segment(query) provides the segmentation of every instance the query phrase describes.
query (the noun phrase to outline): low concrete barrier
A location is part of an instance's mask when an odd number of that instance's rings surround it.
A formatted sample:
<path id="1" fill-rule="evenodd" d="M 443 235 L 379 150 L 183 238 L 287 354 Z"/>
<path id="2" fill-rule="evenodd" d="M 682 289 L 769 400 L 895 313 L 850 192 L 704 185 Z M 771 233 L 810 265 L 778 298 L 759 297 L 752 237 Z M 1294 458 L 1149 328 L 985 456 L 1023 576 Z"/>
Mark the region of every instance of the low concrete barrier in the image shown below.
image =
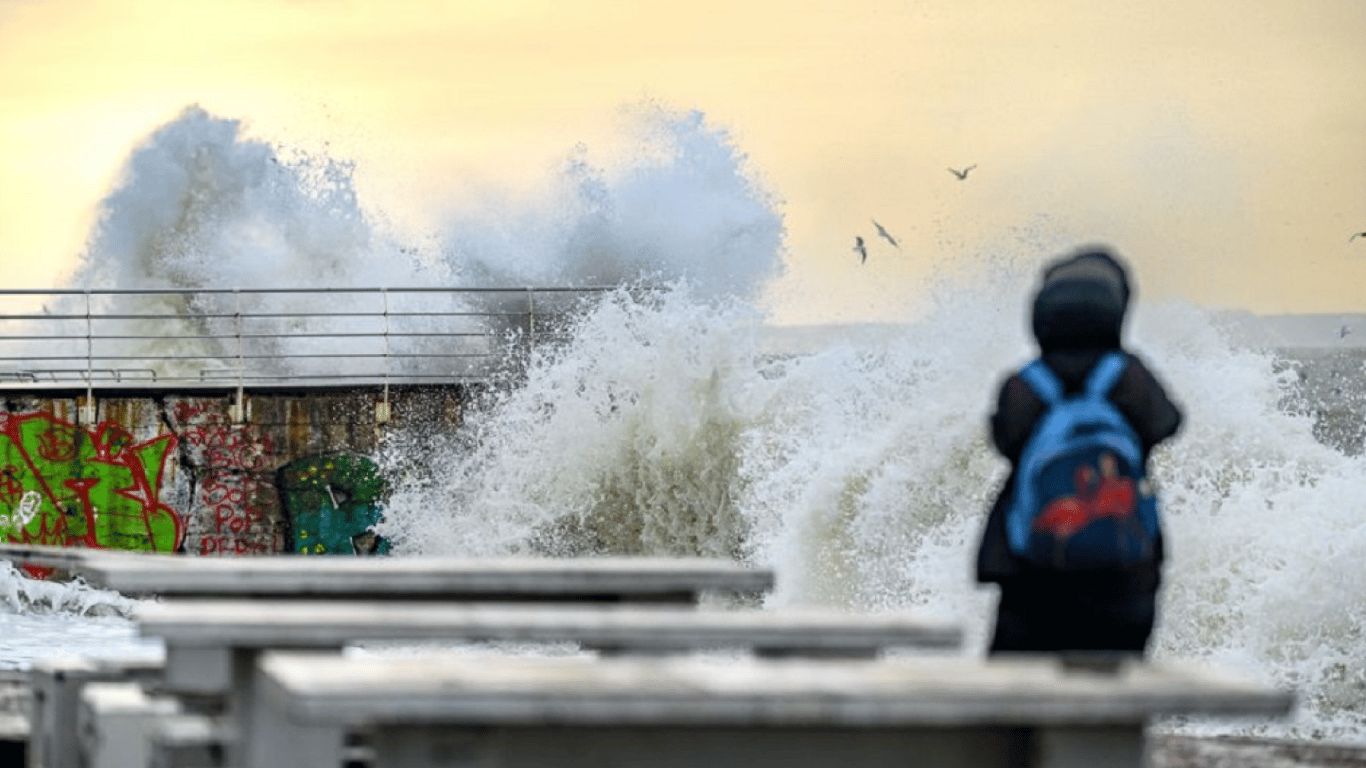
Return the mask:
<path id="1" fill-rule="evenodd" d="M 739 765 L 755 768 L 864 767 L 909 764 L 929 767 L 1138 768 L 1143 765 L 1146 722 L 1159 714 L 1280 715 L 1289 711 L 1293 696 L 1201 668 L 1134 663 L 1111 673 L 1066 668 L 1055 659 L 838 661 L 745 659 L 720 662 L 695 658 L 464 657 L 445 654 L 363 659 L 274 651 L 261 658 L 241 750 L 241 766 L 336 767 L 349 729 L 366 729 L 373 749 L 375 768 L 434 768 L 455 763 L 487 767 L 646 765 L 656 768 Z"/>
<path id="2" fill-rule="evenodd" d="M 617 604 L 588 606 L 476 603 L 462 604 L 313 601 L 174 601 L 142 606 L 136 616 L 141 634 L 162 638 L 166 648 L 166 666 L 157 688 L 172 695 L 222 700 L 222 717 L 193 726 L 182 722 L 180 729 L 215 734 L 216 742 L 168 741 L 161 753 L 169 766 L 175 761 L 163 755 L 172 748 L 189 751 L 221 744 L 229 751 L 250 737 L 240 731 L 255 697 L 255 662 L 261 654 L 272 648 L 314 648 L 337 652 L 347 643 L 358 640 L 575 642 L 614 653 L 683 653 L 701 650 L 738 649 L 766 656 L 871 658 L 897 646 L 936 649 L 956 648 L 962 640 L 959 628 L 909 615 L 871 615 L 829 610 L 774 611 L 690 610 L 670 606 Z"/>
<path id="3" fill-rule="evenodd" d="M 181 705 L 175 698 L 150 696 L 141 685 L 131 682 L 90 682 L 82 688 L 76 721 L 78 737 L 77 751 L 79 755 L 76 764 L 86 768 L 131 768 L 148 766 L 152 763 L 151 736 L 165 719 L 181 714 Z"/>
<path id="4" fill-rule="evenodd" d="M 76 727 L 82 694 L 87 685 L 98 683 L 138 684 L 159 679 L 162 672 L 162 663 L 138 658 L 107 658 L 99 659 L 68 655 L 35 660 L 26 674 L 31 697 L 27 746 L 27 764 L 35 768 L 73 768 L 81 764 Z"/>
<path id="5" fill-rule="evenodd" d="M 225 694 L 242 671 L 233 667 L 252 664 L 256 653 L 269 648 L 338 649 L 357 640 L 572 642 L 594 650 L 619 653 L 677 653 L 701 650 L 737 649 L 766 656 L 871 658 L 890 648 L 951 649 L 960 645 L 963 634 L 957 626 L 904 613 L 876 615 L 833 610 L 689 610 L 672 607 L 615 604 L 595 607 L 485 603 L 466 604 L 327 601 L 173 601 L 141 605 L 135 615 L 141 635 L 161 638 L 167 650 L 163 687 L 177 693 Z"/>
<path id="6" fill-rule="evenodd" d="M 648 603 L 696 604 L 708 593 L 757 594 L 771 589 L 776 578 L 771 570 L 746 566 L 729 560 L 683 557 L 610 557 L 559 559 L 531 557 L 481 558 L 418 557 L 299 557 L 192 558 L 169 555 L 100 554 L 87 555 L 71 564 L 71 569 L 95 584 L 121 592 L 179 598 L 358 599 L 521 602 Z"/>

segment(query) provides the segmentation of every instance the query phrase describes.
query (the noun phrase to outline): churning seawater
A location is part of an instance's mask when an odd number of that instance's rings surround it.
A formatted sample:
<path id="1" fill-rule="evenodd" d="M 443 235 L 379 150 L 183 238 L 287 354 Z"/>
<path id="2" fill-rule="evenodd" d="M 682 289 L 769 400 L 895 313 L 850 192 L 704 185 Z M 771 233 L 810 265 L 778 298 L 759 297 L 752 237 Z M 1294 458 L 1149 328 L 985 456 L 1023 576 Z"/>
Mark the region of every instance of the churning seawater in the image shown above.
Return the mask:
<path id="1" fill-rule="evenodd" d="M 972 560 L 984 512 L 1006 469 L 986 440 L 985 420 L 1000 378 L 1031 355 L 1023 308 L 1040 261 L 1074 244 L 1055 232 L 1044 243 L 971 254 L 924 287 L 928 302 L 899 323 L 858 328 L 773 328 L 760 308 L 762 288 L 782 268 L 783 228 L 774 202 L 749 176 L 729 137 L 696 115 L 644 114 L 644 151 L 623 169 L 596 168 L 576 150 L 542 196 L 514 210 L 457 212 L 432 244 L 410 250 L 361 208 L 344 163 L 282 154 L 242 135 L 238 124 L 191 109 L 138 147 L 105 206 L 75 284 L 108 287 L 623 284 L 577 318 L 570 341 L 534 350 L 522 381 L 492 390 L 456 433 L 395 432 L 375 457 L 395 486 L 380 527 L 397 556 L 630 553 L 726 555 L 777 570 L 770 607 L 817 604 L 868 610 L 911 608 L 958 620 L 968 633 L 967 653 L 982 653 L 995 594 L 972 583 Z M 1300 691 L 1300 710 L 1287 722 L 1187 724 L 1173 727 L 1366 742 L 1366 461 L 1316 439 L 1311 417 L 1286 407 L 1297 382 L 1274 353 L 1234 341 L 1218 313 L 1185 304 L 1137 304 L 1127 339 L 1157 370 L 1188 415 L 1184 431 L 1155 455 L 1170 552 L 1153 657 L 1208 660 Z M 0 573 L 9 613 L 0 616 L 5 665 L 21 665 L 47 651 L 155 651 L 123 621 L 128 599 L 82 586 L 38 583 L 11 570 Z M 655 290 L 628 290 L 639 280 Z"/>

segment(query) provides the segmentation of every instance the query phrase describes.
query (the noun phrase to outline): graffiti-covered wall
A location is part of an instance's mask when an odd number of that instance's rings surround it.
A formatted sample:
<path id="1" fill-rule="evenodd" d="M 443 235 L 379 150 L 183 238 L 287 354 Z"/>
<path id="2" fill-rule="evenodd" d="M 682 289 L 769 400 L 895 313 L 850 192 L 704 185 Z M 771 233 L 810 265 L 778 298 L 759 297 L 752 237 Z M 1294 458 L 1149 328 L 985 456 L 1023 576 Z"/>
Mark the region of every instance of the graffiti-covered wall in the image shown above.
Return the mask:
<path id="1" fill-rule="evenodd" d="M 98 395 L 90 423 L 80 421 L 85 396 L 31 397 L 11 393 L 0 408 L 0 537 L 10 542 L 222 556 L 277 554 L 372 554 L 385 552 L 388 545 L 369 530 L 381 515 L 388 487 L 372 457 L 387 432 L 422 420 L 424 427 L 456 427 L 467 392 L 459 386 L 390 392 L 387 409 L 378 391 L 247 393 L 240 415 L 234 407 L 237 393 Z"/>

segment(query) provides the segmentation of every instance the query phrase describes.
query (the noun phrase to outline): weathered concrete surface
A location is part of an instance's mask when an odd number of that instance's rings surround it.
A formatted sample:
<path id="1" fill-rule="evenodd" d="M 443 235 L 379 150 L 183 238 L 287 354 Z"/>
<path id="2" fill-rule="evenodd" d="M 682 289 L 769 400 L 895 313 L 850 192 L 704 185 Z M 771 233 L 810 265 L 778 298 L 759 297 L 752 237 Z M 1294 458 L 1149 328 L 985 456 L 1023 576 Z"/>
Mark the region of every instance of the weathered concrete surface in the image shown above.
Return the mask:
<path id="1" fill-rule="evenodd" d="M 361 659 L 333 655 L 268 652 L 257 668 L 289 694 L 290 712 L 322 722 L 396 722 L 403 718 L 494 725 L 580 724 L 765 727 L 772 726 L 917 727 L 929 724 L 1053 726 L 1137 725 L 1154 716 L 1197 713 L 1213 717 L 1281 717 L 1293 707 L 1293 694 L 1201 665 L 1173 662 L 1126 664 L 1115 673 L 1075 671 L 1046 658 L 999 659 L 987 664 L 976 658 L 894 659 L 872 662 L 742 658 L 722 661 L 690 657 L 591 659 L 575 657 L 472 657 L 434 652 Z"/>
<path id="2" fill-rule="evenodd" d="M 969 658 L 859 662 L 734 660 L 546 657 L 475 657 L 437 653 L 360 659 L 328 654 L 267 653 L 258 664 L 250 702 L 243 708 L 245 764 L 266 766 L 287 753 L 301 758 L 336 754 L 346 727 L 374 727 L 376 764 L 434 767 L 439 763 L 423 757 L 448 747 L 452 736 L 493 765 L 524 766 L 549 764 L 546 749 L 625 763 L 651 754 L 650 762 L 673 766 L 740 763 L 773 766 L 848 764 L 864 766 L 887 765 L 914 753 L 917 764 L 948 767 L 1015 765 L 1021 749 L 1036 750 L 1038 765 L 1058 768 L 1105 765 L 1145 768 L 1144 727 L 1152 716 L 1186 713 L 1231 716 L 1283 715 L 1293 704 L 1293 696 L 1206 667 L 1175 663 L 1124 664 L 1115 672 L 1076 671 L 1047 658 L 1000 659 L 988 664 Z"/>
<path id="3" fill-rule="evenodd" d="M 247 647 L 304 647 L 340 645 L 357 640 L 408 640 L 431 639 L 549 643 L 576 642 L 598 647 L 675 652 L 720 648 L 809 650 L 813 656 L 849 652 L 862 655 L 896 647 L 957 649 L 962 637 L 958 626 L 906 613 L 871 614 L 827 609 L 735 610 L 682 610 L 676 606 L 624 603 L 587 606 L 579 605 L 365 601 L 173 600 L 139 605 L 135 617 L 143 636 L 160 637 L 169 644 Z"/>

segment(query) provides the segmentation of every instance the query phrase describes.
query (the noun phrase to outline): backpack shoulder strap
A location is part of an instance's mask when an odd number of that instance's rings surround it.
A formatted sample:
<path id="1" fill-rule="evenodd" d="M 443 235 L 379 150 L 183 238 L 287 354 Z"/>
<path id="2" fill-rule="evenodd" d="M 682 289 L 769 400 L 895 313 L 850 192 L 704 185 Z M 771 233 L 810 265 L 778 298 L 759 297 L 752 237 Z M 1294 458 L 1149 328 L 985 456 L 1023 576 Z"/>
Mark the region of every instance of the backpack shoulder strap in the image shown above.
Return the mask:
<path id="1" fill-rule="evenodd" d="M 1047 405 L 1052 406 L 1061 400 L 1063 393 L 1063 386 L 1057 377 L 1042 359 L 1035 359 L 1027 365 L 1018 374 Z"/>
<path id="2" fill-rule="evenodd" d="M 1123 353 L 1116 350 L 1112 350 L 1104 355 L 1093 367 L 1087 378 L 1086 389 L 1088 395 L 1095 397 L 1105 397 L 1116 384 L 1126 365 L 1127 361 Z"/>

